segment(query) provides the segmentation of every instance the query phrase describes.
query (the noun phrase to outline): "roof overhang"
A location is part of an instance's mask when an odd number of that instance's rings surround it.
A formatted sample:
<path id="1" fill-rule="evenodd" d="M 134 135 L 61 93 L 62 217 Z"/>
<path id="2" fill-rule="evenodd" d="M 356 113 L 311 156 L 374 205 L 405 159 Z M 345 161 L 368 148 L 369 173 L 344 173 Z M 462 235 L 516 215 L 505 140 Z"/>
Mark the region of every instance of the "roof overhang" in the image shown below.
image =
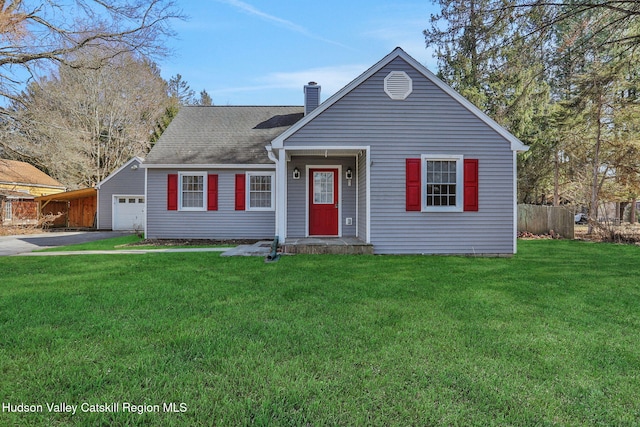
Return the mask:
<path id="1" fill-rule="evenodd" d="M 95 188 L 87 188 L 65 192 L 49 195 L 36 197 L 35 200 L 40 202 L 57 201 L 66 201 L 84 198 L 89 197 L 96 196 L 97 192 Z"/>
<path id="2" fill-rule="evenodd" d="M 148 169 L 178 169 L 183 170 L 190 169 L 275 169 L 275 164 L 150 164 L 144 163 L 140 167 Z"/>
<path id="3" fill-rule="evenodd" d="M 20 199 L 31 200 L 35 199 L 35 196 L 28 193 L 20 192 L 19 191 L 5 190 L 0 189 L 0 198 L 5 198 L 11 200 L 18 200 Z"/>
<path id="4" fill-rule="evenodd" d="M 0 184 L 5 185 L 17 186 L 30 187 L 41 188 L 58 189 L 64 191 L 67 187 L 54 185 L 40 184 L 34 183 L 20 182 L 4 181 L 0 181 Z"/>

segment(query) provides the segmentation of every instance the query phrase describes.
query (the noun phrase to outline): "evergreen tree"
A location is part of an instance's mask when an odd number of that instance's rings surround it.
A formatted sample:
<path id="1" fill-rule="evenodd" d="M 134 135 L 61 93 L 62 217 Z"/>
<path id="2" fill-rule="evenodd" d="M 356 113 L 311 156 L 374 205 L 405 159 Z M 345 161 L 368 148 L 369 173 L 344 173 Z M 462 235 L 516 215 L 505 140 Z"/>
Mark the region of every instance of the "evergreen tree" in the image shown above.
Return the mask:
<path id="1" fill-rule="evenodd" d="M 207 92 L 207 91 L 203 89 L 200 93 L 199 96 L 199 100 L 197 101 L 197 105 L 204 106 L 212 106 L 213 102 L 211 97 Z"/>
<path id="2" fill-rule="evenodd" d="M 177 74 L 169 79 L 168 86 L 168 90 L 169 96 L 176 99 L 179 105 L 192 105 L 195 103 L 194 100 L 195 93 L 190 87 L 188 83 L 184 80 L 180 74 Z"/>
<path id="3" fill-rule="evenodd" d="M 521 0 L 437 0 L 441 13 L 431 17 L 431 28 L 424 31 L 426 43 L 436 47 L 440 77 L 531 147 L 519 160 L 520 201 L 548 203 L 553 193 L 553 204 L 572 203 L 577 206 L 588 206 L 593 219 L 597 218 L 600 196 L 634 203 L 638 196 L 638 134 L 637 64 L 639 59 L 635 49 L 640 42 L 640 2 L 623 0 L 591 2 L 530 2 Z"/>

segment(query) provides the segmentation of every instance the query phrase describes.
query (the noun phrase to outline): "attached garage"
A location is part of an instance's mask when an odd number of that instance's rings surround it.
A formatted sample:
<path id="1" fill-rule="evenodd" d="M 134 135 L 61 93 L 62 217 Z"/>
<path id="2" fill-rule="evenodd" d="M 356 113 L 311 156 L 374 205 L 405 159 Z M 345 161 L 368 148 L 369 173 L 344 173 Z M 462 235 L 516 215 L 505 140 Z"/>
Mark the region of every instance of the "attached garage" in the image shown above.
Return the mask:
<path id="1" fill-rule="evenodd" d="M 140 166 L 144 160 L 139 157 L 134 157 L 110 175 L 96 186 L 98 193 L 97 228 L 103 230 L 119 230 L 144 231 L 146 218 L 145 177 L 145 171 Z"/>
<path id="2" fill-rule="evenodd" d="M 131 230 L 140 231 L 144 230 L 145 222 L 145 199 L 143 195 L 113 195 L 112 218 L 112 230 Z"/>

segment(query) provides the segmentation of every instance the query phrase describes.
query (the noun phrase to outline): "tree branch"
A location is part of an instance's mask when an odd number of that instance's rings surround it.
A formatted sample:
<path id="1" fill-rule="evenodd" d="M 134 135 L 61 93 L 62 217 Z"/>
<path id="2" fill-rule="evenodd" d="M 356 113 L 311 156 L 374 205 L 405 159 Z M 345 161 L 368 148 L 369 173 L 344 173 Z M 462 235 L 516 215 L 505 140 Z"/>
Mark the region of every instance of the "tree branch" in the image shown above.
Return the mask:
<path id="1" fill-rule="evenodd" d="M 19 17 L 24 35 L 18 38 L 18 27 L 12 26 L 14 33 L 3 33 L 0 38 L 5 43 L 0 43 L 0 70 L 6 70 L 3 75 L 8 77 L 10 67 L 28 68 L 28 66 L 41 65 L 50 62 L 78 67 L 96 68 L 118 55 L 127 52 L 136 52 L 149 57 L 159 57 L 167 54 L 164 39 L 173 35 L 170 25 L 171 20 L 185 18 L 176 7 L 173 0 L 151 0 L 144 2 L 133 0 L 126 0 L 117 4 L 103 0 L 76 0 L 70 4 L 57 0 L 49 0 L 28 11 L 21 0 L 16 0 L 3 10 L 0 3 L 0 16 L 7 18 Z M 78 60 L 84 56 L 82 52 L 94 49 L 98 46 L 109 46 L 111 50 L 104 50 L 105 57 L 89 65 Z M 0 78 L 0 96 L 11 98 L 11 86 L 16 85 L 18 77 L 6 79 Z"/>

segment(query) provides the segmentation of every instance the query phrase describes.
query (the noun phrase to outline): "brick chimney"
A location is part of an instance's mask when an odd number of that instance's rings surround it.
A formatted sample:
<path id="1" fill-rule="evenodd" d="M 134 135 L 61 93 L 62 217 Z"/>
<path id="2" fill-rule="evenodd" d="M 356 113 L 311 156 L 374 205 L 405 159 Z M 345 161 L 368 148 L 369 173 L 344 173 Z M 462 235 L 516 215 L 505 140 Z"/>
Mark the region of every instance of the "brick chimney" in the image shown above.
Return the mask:
<path id="1" fill-rule="evenodd" d="M 321 87 L 315 82 L 310 82 L 304 86 L 304 112 L 305 116 L 310 113 L 319 106 L 320 102 L 320 93 Z"/>

